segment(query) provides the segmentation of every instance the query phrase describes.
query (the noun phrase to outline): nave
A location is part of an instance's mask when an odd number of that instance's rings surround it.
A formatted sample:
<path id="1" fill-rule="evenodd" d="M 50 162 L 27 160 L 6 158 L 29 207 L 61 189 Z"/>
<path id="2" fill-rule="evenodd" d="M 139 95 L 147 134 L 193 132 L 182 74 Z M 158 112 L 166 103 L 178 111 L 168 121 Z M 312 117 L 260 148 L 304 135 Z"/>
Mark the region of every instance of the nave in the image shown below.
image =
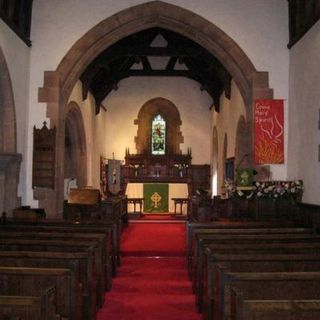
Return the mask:
<path id="1" fill-rule="evenodd" d="M 129 221 L 128 225 L 119 223 L 119 219 L 93 221 L 87 220 L 79 221 L 42 219 L 34 220 L 5 219 L 0 222 L 0 319 L 25 320 L 95 320 L 142 319 L 155 320 L 167 318 L 173 319 L 208 320 L 319 320 L 320 313 L 320 238 L 318 229 L 293 215 L 291 219 L 219 219 L 203 222 L 191 219 L 187 221 L 163 220 L 154 221 L 150 220 Z"/>
<path id="2" fill-rule="evenodd" d="M 141 221 L 137 223 L 131 221 L 128 227 L 123 231 L 121 243 L 122 259 L 122 264 L 118 271 L 118 275 L 113 282 L 111 291 L 106 293 L 104 306 L 98 313 L 97 320 L 142 320 L 146 319 L 151 320 L 169 319 L 201 320 L 201 315 L 196 312 L 191 286 L 191 282 L 188 278 L 185 261 L 185 222 L 169 220 L 161 222 L 149 220 L 148 223 Z"/>

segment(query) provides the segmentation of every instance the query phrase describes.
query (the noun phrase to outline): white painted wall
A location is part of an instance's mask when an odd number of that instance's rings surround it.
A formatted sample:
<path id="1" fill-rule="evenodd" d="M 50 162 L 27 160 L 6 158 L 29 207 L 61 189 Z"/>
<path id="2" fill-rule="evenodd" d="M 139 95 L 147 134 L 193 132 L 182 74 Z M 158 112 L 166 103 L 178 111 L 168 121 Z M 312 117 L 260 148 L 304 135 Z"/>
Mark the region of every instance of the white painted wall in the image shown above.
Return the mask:
<path id="1" fill-rule="evenodd" d="M 25 136 L 28 142 L 24 143 L 27 149 L 24 154 L 27 176 L 26 186 L 23 190 L 23 194 L 26 194 L 24 202 L 32 205 L 33 193 L 31 188 L 32 148 L 32 129 L 34 125 L 41 126 L 46 117 L 46 110 L 43 104 L 38 103 L 38 88 L 43 86 L 44 70 L 55 70 L 62 59 L 75 42 L 98 23 L 112 15 L 128 7 L 146 2 L 141 0 L 130 0 L 112 1 L 98 0 L 91 1 L 81 0 L 57 0 L 51 1 L 33 0 L 32 31 L 31 38 L 33 46 L 31 52 L 30 64 L 29 117 L 27 126 L 28 131 Z M 180 6 L 196 13 L 219 27 L 235 40 L 248 56 L 259 71 L 268 71 L 270 75 L 270 85 L 274 88 L 275 98 L 288 98 L 288 75 L 289 55 L 286 46 L 288 40 L 287 1 L 271 0 L 202 0 L 201 2 L 192 0 L 167 0 L 166 2 Z M 16 50 L 11 59 L 19 60 L 19 65 L 28 56 L 23 53 L 25 47 L 20 50 Z M 23 82 L 23 86 L 18 86 L 20 80 L 14 79 L 16 91 L 24 91 L 28 81 Z M 279 175 L 286 175 L 286 164 L 278 169 Z M 23 76 L 20 81 L 27 75 L 27 70 L 21 68 Z M 191 137 L 185 136 L 185 146 Z M 11 44 L 6 43 L 5 47 L 10 48 Z"/>
<path id="2" fill-rule="evenodd" d="M 216 180 L 217 186 L 213 186 L 213 190 L 218 190 L 219 194 L 223 183 L 223 178 L 224 160 L 224 138 L 227 134 L 227 158 L 235 157 L 236 141 L 237 127 L 239 119 L 242 115 L 246 118 L 246 112 L 244 103 L 238 88 L 232 80 L 231 87 L 231 100 L 227 99 L 223 94 L 220 99 L 220 112 L 218 113 L 213 110 L 212 113 L 212 118 L 213 126 L 217 127 L 218 137 L 218 175 Z"/>
<path id="3" fill-rule="evenodd" d="M 107 144 L 106 146 L 107 126 L 107 113 L 103 110 L 97 115 L 95 115 L 95 102 L 93 97 L 89 92 L 87 100 L 82 100 L 82 85 L 81 81 L 78 81 L 75 86 L 70 96 L 68 103 L 72 101 L 76 102 L 79 106 L 82 114 L 85 130 L 87 153 L 87 185 L 92 186 L 96 188 L 100 188 L 100 156 L 106 156 Z"/>
<path id="4" fill-rule="evenodd" d="M 27 152 L 28 145 L 27 134 L 27 130 L 31 131 L 33 128 L 28 126 L 26 119 L 28 119 L 29 84 L 30 49 L 0 18 L 0 44 L 7 63 L 12 84 L 15 105 L 17 136 L 17 152 L 25 155 Z M 22 203 L 26 203 L 26 169 L 31 171 L 29 166 L 28 168 L 24 157 L 21 165 L 19 186 L 17 195 L 22 197 Z"/>
<path id="5" fill-rule="evenodd" d="M 137 134 L 138 126 L 133 123 L 134 119 L 138 119 L 138 113 L 141 107 L 148 101 L 154 98 L 161 97 L 170 100 L 178 108 L 182 122 L 180 129 L 184 138 L 184 142 L 180 146 L 183 153 L 187 153 L 188 148 L 192 148 L 192 162 L 195 164 L 210 164 L 210 147 L 211 119 L 209 108 L 213 101 L 205 91 L 201 91 L 198 83 L 192 80 L 181 78 L 150 77 L 146 78 L 136 77 L 123 80 L 119 83 L 119 89 L 113 92 L 104 100 L 103 104 L 107 109 L 107 132 L 106 136 L 107 152 L 107 157 L 112 157 L 113 151 L 116 159 L 124 159 L 125 152 L 125 148 L 129 147 L 131 153 L 136 153 L 134 138 Z"/>
<path id="6" fill-rule="evenodd" d="M 290 49 L 290 105 L 289 128 L 289 145 L 288 170 L 290 179 L 303 179 L 305 186 L 303 201 L 309 203 L 320 204 L 320 167 L 319 156 L 320 132 L 319 128 L 320 114 L 320 61 L 319 57 L 320 49 L 320 22 L 317 22 L 307 34 L 297 43 Z"/>

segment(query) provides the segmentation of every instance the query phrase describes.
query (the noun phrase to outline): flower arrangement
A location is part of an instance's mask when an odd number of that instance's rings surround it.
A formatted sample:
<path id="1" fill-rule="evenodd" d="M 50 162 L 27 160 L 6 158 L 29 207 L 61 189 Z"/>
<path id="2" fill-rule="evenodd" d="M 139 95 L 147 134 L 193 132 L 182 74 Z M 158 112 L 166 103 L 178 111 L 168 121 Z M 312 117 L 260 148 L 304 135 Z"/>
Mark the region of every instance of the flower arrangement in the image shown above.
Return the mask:
<path id="1" fill-rule="evenodd" d="M 303 183 L 300 179 L 296 181 L 263 181 L 259 182 L 259 181 L 254 182 L 252 190 L 248 190 L 246 191 L 238 189 L 231 185 L 229 185 L 229 191 L 230 197 L 246 197 L 246 199 L 259 198 L 281 199 L 295 200 L 302 194 L 303 188 Z"/>
<path id="2" fill-rule="evenodd" d="M 255 192 L 258 197 L 263 197 L 276 198 L 274 199 L 281 197 L 290 197 L 295 196 L 302 192 L 303 188 L 303 185 L 301 180 L 296 180 L 298 181 L 288 181 L 260 182 L 256 182 L 255 185 Z"/>
<path id="3" fill-rule="evenodd" d="M 187 164 L 183 164 L 179 163 L 180 164 L 174 164 L 174 167 L 179 168 L 177 169 L 181 170 L 185 168 L 188 168 L 188 165 Z"/>
<path id="4" fill-rule="evenodd" d="M 183 177 L 183 170 L 188 168 L 188 165 L 183 163 L 177 163 L 179 164 L 174 164 L 174 168 L 175 167 L 178 169 L 180 177 Z"/>
<path id="5" fill-rule="evenodd" d="M 235 196 L 237 191 L 236 188 L 234 181 L 229 179 L 226 179 L 224 182 L 223 186 L 222 184 L 222 198 L 227 198 L 225 199 L 231 198 Z"/>
<path id="6" fill-rule="evenodd" d="M 138 171 L 140 167 L 143 167 L 143 165 L 137 164 L 129 164 L 130 167 L 134 169 L 134 175 L 137 176 L 138 176 Z"/>

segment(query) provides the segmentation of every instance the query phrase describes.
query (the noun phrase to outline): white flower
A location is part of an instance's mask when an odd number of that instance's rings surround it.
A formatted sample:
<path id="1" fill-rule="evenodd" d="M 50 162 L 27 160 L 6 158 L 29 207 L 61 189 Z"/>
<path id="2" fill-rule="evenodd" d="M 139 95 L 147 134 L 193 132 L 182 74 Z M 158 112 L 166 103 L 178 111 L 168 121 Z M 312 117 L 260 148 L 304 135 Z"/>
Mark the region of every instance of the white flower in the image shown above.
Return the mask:
<path id="1" fill-rule="evenodd" d="M 250 199 L 253 197 L 254 193 L 255 192 L 252 192 L 245 198 Z"/>
<path id="2" fill-rule="evenodd" d="M 244 195 L 244 193 L 240 190 L 238 190 L 238 194 L 240 197 Z"/>

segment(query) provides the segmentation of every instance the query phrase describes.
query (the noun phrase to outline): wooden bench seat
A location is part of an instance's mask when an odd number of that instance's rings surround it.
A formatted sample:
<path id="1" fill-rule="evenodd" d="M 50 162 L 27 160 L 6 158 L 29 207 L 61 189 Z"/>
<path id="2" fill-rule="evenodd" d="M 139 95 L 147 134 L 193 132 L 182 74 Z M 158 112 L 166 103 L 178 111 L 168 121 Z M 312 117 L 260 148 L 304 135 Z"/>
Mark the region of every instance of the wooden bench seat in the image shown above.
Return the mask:
<path id="1" fill-rule="evenodd" d="M 197 284 L 198 279 L 200 279 L 204 263 L 204 251 L 207 246 L 213 244 L 234 244 L 239 243 L 243 244 L 250 243 L 254 244 L 289 243 L 316 242 L 320 242 L 320 237 L 318 234 L 317 236 L 309 234 L 236 234 L 214 235 L 210 234 L 208 235 L 196 234 L 196 243 L 193 254 L 192 258 L 191 267 L 191 279 L 193 284 L 194 292 L 196 292 Z"/>
<path id="2" fill-rule="evenodd" d="M 320 300 L 313 299 L 305 300 L 301 299 L 297 300 L 275 300 L 271 298 L 266 300 L 244 298 L 242 293 L 236 293 L 236 291 L 232 291 L 231 296 L 233 300 L 230 319 L 235 320 L 272 320 L 276 319 L 287 320 L 316 320 L 320 319 Z"/>
<path id="3" fill-rule="evenodd" d="M 246 288 L 247 286 L 249 292 L 254 290 L 258 294 L 267 297 L 269 292 L 270 299 L 304 299 L 320 299 L 320 272 L 244 272 L 240 273 L 232 272 L 227 272 L 217 267 L 216 270 L 216 281 L 213 310 L 213 320 L 231 320 L 231 287 L 242 288 Z"/>
<path id="4" fill-rule="evenodd" d="M 314 242 L 312 243 L 320 242 L 320 235 L 304 234 L 264 234 L 259 233 L 255 234 L 244 234 L 228 235 L 230 234 L 222 235 L 205 235 L 199 234 L 195 235 L 196 239 L 196 243 L 193 254 L 191 266 L 192 266 L 191 274 L 192 276 L 193 288 L 196 288 L 196 284 L 197 280 L 202 271 L 204 262 L 204 251 L 206 246 L 213 243 L 218 244 L 226 244 L 239 243 L 243 244 L 248 243 L 260 244 L 283 243 L 299 243 Z"/>
<path id="5" fill-rule="evenodd" d="M 77 233 L 85 233 L 89 234 L 94 233 L 101 233 L 106 235 L 106 246 L 109 247 L 111 246 L 111 254 L 112 274 L 116 276 L 116 270 L 118 265 L 120 265 L 120 232 L 116 222 L 106 222 L 104 221 L 99 223 L 85 222 L 72 222 L 64 220 L 51 220 L 33 221 L 35 222 L 27 221 L 22 222 L 10 220 L 4 224 L 0 224 L 0 231 L 22 231 L 43 232 L 54 232 Z M 109 234 L 111 231 L 111 241 Z"/>
<path id="6" fill-rule="evenodd" d="M 189 272 L 190 278 L 192 277 L 192 260 L 194 253 L 196 249 L 198 240 L 203 238 L 206 239 L 210 239 L 211 235 L 213 237 L 222 236 L 219 238 L 223 238 L 227 235 L 239 235 L 262 234 L 280 234 L 284 236 L 293 234 L 295 238 L 296 237 L 310 237 L 314 234 L 313 229 L 301 228 L 272 228 L 268 227 L 252 228 L 247 227 L 245 228 L 227 228 L 223 229 L 221 228 L 215 229 L 209 228 L 205 229 L 201 228 L 193 228 L 189 241 L 189 245 L 187 254 L 188 264 L 187 264 Z M 298 236 L 302 234 L 304 236 Z"/>
<path id="7" fill-rule="evenodd" d="M 0 267 L 0 295 L 7 295 L 40 296 L 43 291 L 49 286 L 52 286 L 56 288 L 57 298 L 56 304 L 57 308 L 57 314 L 66 319 L 82 319 L 81 310 L 81 306 L 78 305 L 77 297 L 81 297 L 79 283 L 79 279 L 75 278 L 79 275 L 75 271 L 75 269 L 57 268 L 38 268 L 16 267 Z"/>
<path id="8" fill-rule="evenodd" d="M 272 228 L 283 228 L 287 230 L 288 233 L 290 229 L 294 234 L 299 232 L 306 233 L 313 232 L 312 228 L 297 227 L 294 222 L 288 221 L 289 222 L 279 221 L 276 222 L 272 221 L 233 221 L 221 222 L 223 221 L 208 222 L 188 221 L 186 224 L 186 240 L 187 256 L 191 250 L 191 246 L 194 230 L 199 229 L 205 229 L 218 230 L 222 229 L 231 231 L 234 229 Z M 188 256 L 187 257 L 187 262 L 189 261 Z"/>
<path id="9" fill-rule="evenodd" d="M 235 272 L 293 272 L 304 271 L 302 272 L 316 271 L 320 270 L 320 254 L 316 255 L 317 254 L 277 254 L 262 253 L 258 254 L 212 254 L 207 257 L 207 264 L 204 271 L 204 277 L 202 280 L 202 291 L 197 292 L 196 299 L 198 309 L 203 311 L 205 319 L 212 319 L 212 309 L 214 296 L 215 280 L 215 269 L 217 266 L 226 271 Z"/>
<path id="10" fill-rule="evenodd" d="M 22 231 L 5 231 L 0 233 L 0 239 L 36 239 L 43 240 L 47 239 L 62 240 L 68 240 L 91 241 L 97 241 L 102 252 L 103 258 L 102 262 L 105 270 L 103 274 L 104 281 L 105 285 L 105 290 L 109 290 L 111 287 L 112 279 L 111 281 L 112 271 L 111 254 L 110 239 L 105 239 L 107 235 L 99 233 L 79 233 L 69 232 L 67 233 L 62 231 L 40 232 L 28 231 L 24 230 Z"/>
<path id="11" fill-rule="evenodd" d="M 93 276 L 88 284 L 90 292 L 88 297 L 89 301 L 88 305 L 91 309 L 86 311 L 91 314 L 91 318 L 95 314 L 98 301 L 103 301 L 104 297 L 104 286 L 102 285 L 103 277 L 101 263 L 102 259 L 95 242 L 85 242 L 70 240 L 44 240 L 4 239 L 0 239 L 0 251 L 6 251 L 10 250 L 17 251 L 45 251 L 51 253 L 55 252 L 59 253 L 70 252 L 86 252 L 91 255 L 91 258 L 93 262 Z"/>
<path id="12" fill-rule="evenodd" d="M 29 267 L 52 268 L 68 268 L 73 264 L 79 263 L 79 276 L 82 298 L 82 314 L 84 315 L 83 319 L 90 319 L 96 308 L 96 305 L 101 306 L 104 301 L 97 302 L 98 297 L 97 296 L 97 291 L 95 287 L 95 275 L 93 261 L 93 254 L 86 252 L 77 252 L 73 253 L 57 252 L 49 252 L 19 251 L 0 251 L 0 265 L 4 266 L 19 267 Z"/>
<path id="13" fill-rule="evenodd" d="M 42 291 L 39 296 L 27 296 L 17 295 L 19 296 L 0 295 L 0 319 L 7 319 L 40 320 L 59 320 L 62 318 L 56 314 L 56 287 L 51 287 Z"/>

